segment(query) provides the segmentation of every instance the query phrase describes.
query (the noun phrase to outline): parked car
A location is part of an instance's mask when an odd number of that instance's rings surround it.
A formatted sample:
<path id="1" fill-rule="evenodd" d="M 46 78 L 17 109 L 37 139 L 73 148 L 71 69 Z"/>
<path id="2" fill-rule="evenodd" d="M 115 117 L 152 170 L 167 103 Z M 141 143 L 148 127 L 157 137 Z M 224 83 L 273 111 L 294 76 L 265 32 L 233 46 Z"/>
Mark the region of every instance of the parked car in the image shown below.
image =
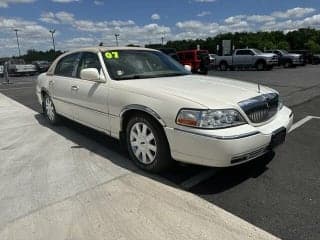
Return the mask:
<path id="1" fill-rule="evenodd" d="M 277 50 L 267 50 L 264 52 L 269 53 L 273 53 L 277 55 L 278 57 L 278 65 L 287 68 L 298 66 L 302 66 L 305 65 L 302 55 L 300 54 L 289 53 L 288 51 L 280 49 L 275 49 Z"/>
<path id="2" fill-rule="evenodd" d="M 192 75 L 173 59 L 159 51 L 143 48 L 117 48 L 95 47 L 76 50 L 62 55 L 54 61 L 47 73 L 38 76 L 36 84 L 36 94 L 39 102 L 42 106 L 46 117 L 50 123 L 57 124 L 61 115 L 102 132 L 122 141 L 127 147 L 130 157 L 136 165 L 147 171 L 158 172 L 168 168 L 172 164 L 173 160 L 202 165 L 220 167 L 234 166 L 251 160 L 262 155 L 284 142 L 286 134 L 292 125 L 293 117 L 292 111 L 281 103 L 278 92 L 262 85 L 259 91 L 256 84 L 215 77 Z"/>
<path id="3" fill-rule="evenodd" d="M 219 70 L 224 71 L 228 69 L 232 69 L 237 67 L 254 68 L 255 68 L 260 71 L 263 70 L 269 70 L 273 68 L 273 66 L 279 65 L 278 64 L 278 58 L 276 54 L 270 53 L 264 53 L 257 49 L 236 49 L 233 54 L 234 55 L 228 56 L 217 56 L 216 59 L 216 65 L 221 69 Z"/>
<path id="4" fill-rule="evenodd" d="M 49 68 L 50 67 L 50 63 L 47 61 L 33 61 L 32 64 L 36 66 L 38 72 L 41 73 L 46 72 Z"/>
<path id="5" fill-rule="evenodd" d="M 2 65 L 0 65 L 0 77 L 3 77 L 4 75 L 4 66 Z"/>
<path id="6" fill-rule="evenodd" d="M 156 49 L 166 54 L 174 59 L 179 62 L 180 60 L 176 50 L 172 48 L 158 48 L 160 49 Z"/>
<path id="7" fill-rule="evenodd" d="M 10 75 L 34 75 L 37 73 L 37 69 L 35 65 L 31 64 L 26 64 L 24 60 L 22 59 L 15 59 L 13 58 L 8 60 L 8 71 Z"/>
<path id="8" fill-rule="evenodd" d="M 306 64 L 320 64 L 320 57 L 316 55 L 312 55 L 314 54 L 310 51 L 308 50 L 292 50 L 288 52 L 292 53 L 301 54 L 303 57 L 305 65 Z"/>
<path id="9" fill-rule="evenodd" d="M 197 73 L 207 73 L 209 66 L 210 62 L 209 57 L 209 51 L 205 50 L 186 50 L 182 51 L 178 51 L 177 53 L 179 57 L 181 65 L 182 64 L 191 66 L 191 68 L 192 72 Z"/>

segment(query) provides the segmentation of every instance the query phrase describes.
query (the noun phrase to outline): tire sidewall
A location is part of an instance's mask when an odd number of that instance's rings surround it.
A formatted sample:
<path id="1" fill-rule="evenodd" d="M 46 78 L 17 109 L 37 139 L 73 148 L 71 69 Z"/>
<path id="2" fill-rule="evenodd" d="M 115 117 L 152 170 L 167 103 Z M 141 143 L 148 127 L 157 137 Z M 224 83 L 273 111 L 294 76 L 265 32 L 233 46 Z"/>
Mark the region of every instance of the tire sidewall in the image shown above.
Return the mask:
<path id="1" fill-rule="evenodd" d="M 58 116 L 56 112 L 55 107 L 50 96 L 46 95 L 45 95 L 43 99 L 43 111 L 46 118 L 50 123 L 54 125 L 58 123 Z M 46 101 L 48 98 L 51 102 L 53 107 L 54 117 L 54 119 L 52 120 L 48 117 L 47 112 L 46 105 Z"/>
<path id="2" fill-rule="evenodd" d="M 141 115 L 136 115 L 130 119 L 127 125 L 126 132 L 126 144 L 130 159 L 140 168 L 147 171 L 156 173 L 165 170 L 169 166 L 171 162 L 171 158 L 168 143 L 165 136 L 163 135 L 163 131 L 161 131 L 159 124 L 155 123 L 155 121 L 149 117 Z M 157 150 L 156 156 L 153 162 L 148 164 L 145 164 L 139 161 L 133 152 L 130 141 L 130 136 L 131 128 L 138 122 L 144 123 L 149 127 L 153 134 L 155 138 Z"/>

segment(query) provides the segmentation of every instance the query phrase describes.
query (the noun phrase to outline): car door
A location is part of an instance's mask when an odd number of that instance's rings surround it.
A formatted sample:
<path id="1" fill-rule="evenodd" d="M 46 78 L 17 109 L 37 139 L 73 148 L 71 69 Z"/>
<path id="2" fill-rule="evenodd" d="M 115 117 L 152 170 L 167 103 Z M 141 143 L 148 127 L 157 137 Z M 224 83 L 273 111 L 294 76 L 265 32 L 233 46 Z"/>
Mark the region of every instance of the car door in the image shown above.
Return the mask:
<path id="1" fill-rule="evenodd" d="M 88 68 L 95 68 L 99 71 L 101 78 L 105 78 L 102 69 L 100 61 L 97 53 L 89 52 L 83 52 L 81 58 L 80 63 L 77 70 L 77 77 L 71 80 L 71 92 L 73 107 L 74 119 L 86 125 L 88 125 L 98 130 L 105 131 L 109 130 L 108 107 L 107 102 L 108 92 L 107 83 L 101 83 L 103 82 L 85 80 L 80 78 L 81 70 Z"/>
<path id="2" fill-rule="evenodd" d="M 77 67 L 79 63 L 80 57 L 80 53 L 73 53 L 62 58 L 58 63 L 52 76 L 48 76 L 49 78 L 49 91 L 51 94 L 52 99 L 54 103 L 57 113 L 61 114 L 73 119 L 72 109 L 71 92 L 71 80 L 76 77 L 77 71 Z"/>
<path id="3" fill-rule="evenodd" d="M 253 61 L 253 54 L 251 50 L 238 50 L 236 53 L 236 58 L 234 60 L 234 64 L 237 65 L 248 66 L 252 65 Z"/>

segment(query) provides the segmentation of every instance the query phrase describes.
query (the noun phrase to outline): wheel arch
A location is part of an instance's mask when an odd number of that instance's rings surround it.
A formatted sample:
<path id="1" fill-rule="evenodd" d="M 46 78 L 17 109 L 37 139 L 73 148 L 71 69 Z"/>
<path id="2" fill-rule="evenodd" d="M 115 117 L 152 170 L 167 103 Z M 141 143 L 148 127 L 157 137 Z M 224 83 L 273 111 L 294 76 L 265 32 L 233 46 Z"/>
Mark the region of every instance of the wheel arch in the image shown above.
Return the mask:
<path id="1" fill-rule="evenodd" d="M 262 58 L 260 58 L 256 60 L 255 65 L 256 67 L 257 65 L 257 64 L 261 62 L 265 64 L 266 66 L 266 60 Z"/>
<path id="2" fill-rule="evenodd" d="M 132 105 L 125 106 L 120 113 L 120 138 L 121 142 L 124 138 L 125 136 L 126 127 L 131 117 L 136 114 L 144 114 L 148 116 L 157 122 L 162 128 L 166 127 L 166 123 L 165 122 L 160 116 L 157 112 L 150 108 L 143 105 L 136 104 L 132 104 Z M 163 131 L 165 135 L 165 131 Z"/>

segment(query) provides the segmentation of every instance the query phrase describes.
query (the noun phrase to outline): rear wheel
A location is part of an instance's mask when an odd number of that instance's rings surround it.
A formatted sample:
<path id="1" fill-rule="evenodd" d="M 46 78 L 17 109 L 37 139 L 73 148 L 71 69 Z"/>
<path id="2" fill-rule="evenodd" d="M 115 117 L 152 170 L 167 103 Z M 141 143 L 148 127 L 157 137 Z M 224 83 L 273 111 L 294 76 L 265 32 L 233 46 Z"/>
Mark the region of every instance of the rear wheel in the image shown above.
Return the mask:
<path id="1" fill-rule="evenodd" d="M 169 145 L 163 131 L 162 127 L 154 120 L 152 118 L 142 114 L 138 114 L 130 119 L 127 125 L 126 132 L 126 139 L 129 155 L 132 161 L 140 168 L 147 171 L 154 172 L 160 172 L 168 168 L 172 164 L 171 153 L 170 155 Z"/>
<path id="2" fill-rule="evenodd" d="M 266 65 L 264 61 L 258 61 L 256 64 L 256 68 L 258 71 L 262 71 L 266 69 Z"/>
<path id="3" fill-rule="evenodd" d="M 284 64 L 284 68 L 291 68 L 293 65 L 291 61 L 286 61 Z"/>
<path id="4" fill-rule="evenodd" d="M 223 63 L 222 61 L 219 65 L 220 70 L 222 71 L 226 71 L 228 68 L 228 64 L 227 63 L 223 61 Z"/>
<path id="5" fill-rule="evenodd" d="M 47 119 L 50 123 L 54 125 L 58 124 L 60 119 L 58 114 L 56 112 L 55 107 L 50 97 L 51 96 L 45 95 L 43 98 L 43 107 L 44 113 Z"/>

